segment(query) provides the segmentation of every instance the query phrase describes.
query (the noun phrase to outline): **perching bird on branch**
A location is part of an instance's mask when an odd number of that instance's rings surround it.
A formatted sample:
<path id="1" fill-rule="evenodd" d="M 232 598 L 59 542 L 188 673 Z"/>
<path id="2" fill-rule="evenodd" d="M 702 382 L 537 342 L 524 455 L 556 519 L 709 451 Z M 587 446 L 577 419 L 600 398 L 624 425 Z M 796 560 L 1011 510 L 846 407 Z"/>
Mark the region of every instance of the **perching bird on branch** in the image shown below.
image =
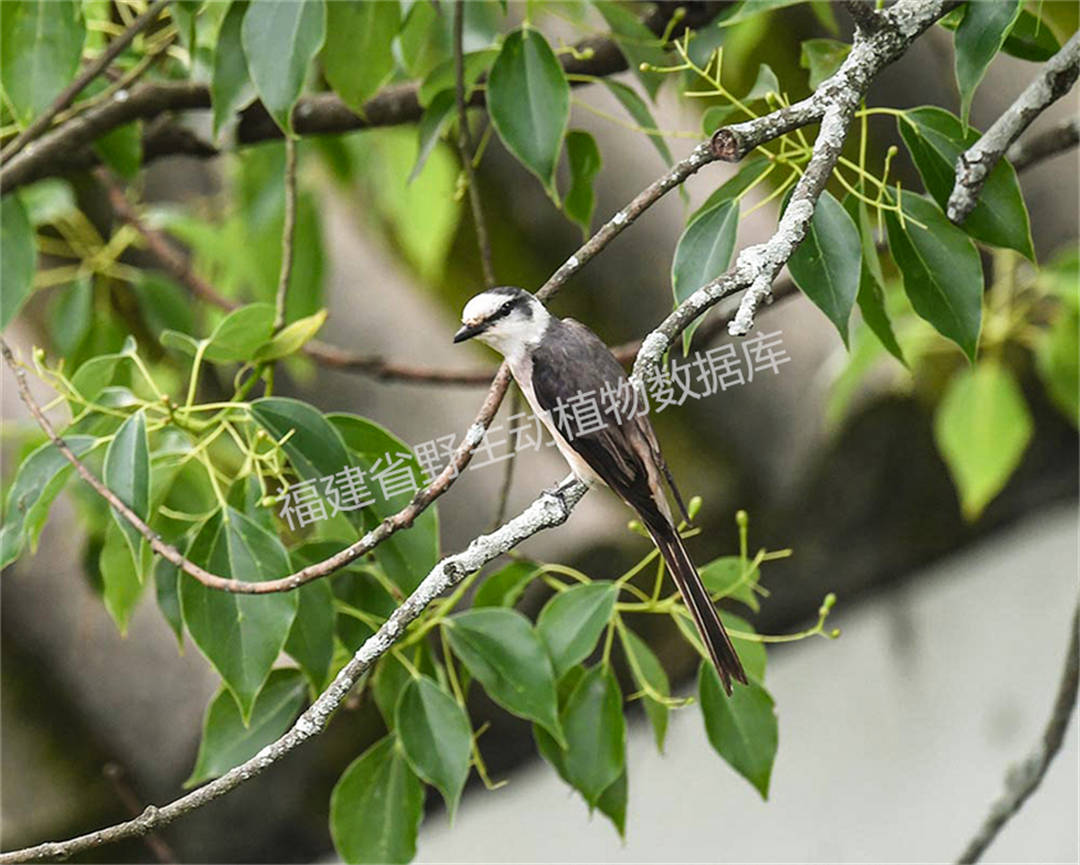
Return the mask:
<path id="1" fill-rule="evenodd" d="M 685 517 L 686 510 L 660 452 L 656 436 L 646 416 L 645 396 L 635 391 L 618 361 L 596 334 L 576 320 L 553 317 L 530 293 L 515 287 L 496 287 L 473 297 L 462 310 L 463 325 L 453 338 L 456 343 L 475 337 L 503 353 L 517 383 L 535 414 L 543 421 L 576 477 L 587 486 L 601 479 L 636 512 L 657 545 L 693 618 L 727 692 L 731 694 L 731 679 L 747 684 L 746 674 L 674 523 L 664 488 L 665 480 Z M 609 404 L 606 412 L 598 411 L 596 400 Z"/>

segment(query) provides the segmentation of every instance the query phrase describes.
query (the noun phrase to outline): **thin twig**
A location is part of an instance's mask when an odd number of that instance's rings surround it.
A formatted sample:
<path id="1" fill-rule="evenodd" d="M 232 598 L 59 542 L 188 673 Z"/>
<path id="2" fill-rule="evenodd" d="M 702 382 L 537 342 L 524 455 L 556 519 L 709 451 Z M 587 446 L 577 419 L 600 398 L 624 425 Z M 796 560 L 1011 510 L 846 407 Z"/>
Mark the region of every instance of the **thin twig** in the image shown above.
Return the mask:
<path id="1" fill-rule="evenodd" d="M 948 201 L 947 212 L 949 219 L 956 223 L 963 222 L 975 207 L 982 189 L 995 165 L 1010 146 L 1036 117 L 1070 90 L 1080 74 L 1080 31 L 1071 37 L 1061 50 L 1043 65 L 1038 74 L 1020 95 L 977 141 L 974 145 L 957 158 L 955 183 Z"/>
<path id="2" fill-rule="evenodd" d="M 469 126 L 464 77 L 463 40 L 464 0 L 458 0 L 454 7 L 453 32 L 453 41 L 455 80 L 455 91 L 458 119 L 458 135 L 457 144 L 470 202 L 483 276 L 486 287 L 491 288 L 496 285 L 492 260 L 491 247 L 472 160 L 475 151 Z"/>
<path id="3" fill-rule="evenodd" d="M 284 200 L 284 218 L 281 245 L 281 265 L 275 301 L 275 315 L 272 332 L 276 333 L 284 327 L 286 320 L 286 303 L 294 256 L 296 213 L 296 138 L 290 135 L 285 137 Z"/>
<path id="4" fill-rule="evenodd" d="M 133 40 L 141 32 L 154 21 L 171 0 L 154 0 L 116 39 L 112 40 L 99 57 L 94 61 L 54 99 L 50 106 L 0 152 L 0 165 L 4 165 L 46 129 L 58 113 L 69 107 L 80 92 L 106 69 L 109 65 Z M 28 50 L 46 50 L 39 47 Z"/>
<path id="5" fill-rule="evenodd" d="M 1006 152 L 1006 156 L 1017 172 L 1021 172 L 1033 165 L 1064 152 L 1077 146 L 1080 141 L 1080 118 L 1073 117 L 1047 130 L 1025 136 L 1012 144 Z"/>
<path id="6" fill-rule="evenodd" d="M 138 837 L 170 823 L 231 791 L 279 760 L 308 739 L 322 732 L 334 712 L 344 701 L 354 684 L 404 633 L 408 625 L 421 615 L 431 602 L 468 575 L 541 530 L 562 524 L 586 491 L 585 486 L 568 477 L 560 487 L 560 493 L 544 492 L 521 513 L 495 531 L 475 538 L 463 552 L 446 557 L 433 568 L 416 589 L 365 642 L 327 688 L 297 720 L 287 732 L 253 757 L 211 782 L 161 807 L 148 806 L 138 818 L 68 840 L 48 843 L 0 854 L 0 864 L 60 859 L 127 838 Z"/>
<path id="7" fill-rule="evenodd" d="M 1077 698 L 1080 675 L 1080 636 L 1080 603 L 1071 618 L 1070 639 L 1063 670 L 1052 712 L 1040 740 L 1034 749 L 1023 762 L 1010 768 L 1005 778 L 1005 792 L 992 806 L 989 814 L 970 843 L 957 861 L 963 865 L 977 862 L 1004 826 L 1018 811 L 1040 784 L 1054 758 L 1061 748 Z"/>

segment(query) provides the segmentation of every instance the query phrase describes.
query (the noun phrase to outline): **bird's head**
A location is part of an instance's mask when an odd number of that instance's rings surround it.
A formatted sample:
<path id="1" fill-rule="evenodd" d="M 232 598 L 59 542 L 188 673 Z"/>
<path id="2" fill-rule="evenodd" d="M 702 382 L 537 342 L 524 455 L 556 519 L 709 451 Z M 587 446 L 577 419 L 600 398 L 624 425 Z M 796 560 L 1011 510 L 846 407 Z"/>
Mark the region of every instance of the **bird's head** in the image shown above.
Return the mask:
<path id="1" fill-rule="evenodd" d="M 538 343 L 542 337 L 550 319 L 550 315 L 540 302 L 530 293 L 516 287 L 500 286 L 485 291 L 471 298 L 462 311 L 462 326 L 453 337 L 456 343 L 475 337 L 496 349 L 504 355 L 512 355 Z"/>

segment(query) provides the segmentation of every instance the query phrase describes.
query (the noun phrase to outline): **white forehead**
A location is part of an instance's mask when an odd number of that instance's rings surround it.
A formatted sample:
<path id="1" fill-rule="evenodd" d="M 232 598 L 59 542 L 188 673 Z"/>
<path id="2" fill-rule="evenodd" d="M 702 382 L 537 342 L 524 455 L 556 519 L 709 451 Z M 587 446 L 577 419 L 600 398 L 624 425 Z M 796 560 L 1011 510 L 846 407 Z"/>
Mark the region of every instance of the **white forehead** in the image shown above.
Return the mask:
<path id="1" fill-rule="evenodd" d="M 507 294 L 491 292 L 482 292 L 469 300 L 462 311 L 462 323 L 471 323 L 483 320 L 493 314 L 508 300 L 513 299 Z"/>

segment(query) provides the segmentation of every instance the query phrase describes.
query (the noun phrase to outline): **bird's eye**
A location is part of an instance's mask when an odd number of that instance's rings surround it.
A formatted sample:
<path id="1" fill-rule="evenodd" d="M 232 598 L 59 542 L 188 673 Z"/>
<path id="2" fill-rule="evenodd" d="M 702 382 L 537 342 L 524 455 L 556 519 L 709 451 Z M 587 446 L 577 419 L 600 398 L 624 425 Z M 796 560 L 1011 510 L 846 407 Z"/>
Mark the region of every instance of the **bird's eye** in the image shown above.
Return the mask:
<path id="1" fill-rule="evenodd" d="M 508 314 L 511 310 L 513 306 L 513 302 L 509 301 L 504 303 L 500 310 L 500 314 Z"/>

